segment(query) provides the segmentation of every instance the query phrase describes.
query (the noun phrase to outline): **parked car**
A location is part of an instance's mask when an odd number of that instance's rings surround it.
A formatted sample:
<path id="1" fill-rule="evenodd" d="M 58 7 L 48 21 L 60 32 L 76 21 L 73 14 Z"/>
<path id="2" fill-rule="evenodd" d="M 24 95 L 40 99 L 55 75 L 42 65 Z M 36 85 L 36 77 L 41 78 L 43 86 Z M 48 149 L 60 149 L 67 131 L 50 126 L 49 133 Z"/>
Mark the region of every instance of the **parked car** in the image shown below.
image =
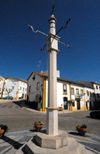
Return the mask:
<path id="1" fill-rule="evenodd" d="M 95 118 L 100 119 L 100 111 L 92 111 L 94 112 L 90 112 L 90 116 L 91 118 Z"/>
<path id="2" fill-rule="evenodd" d="M 7 96 L 3 98 L 4 100 L 9 99 L 9 100 L 13 100 L 13 97 L 11 96 Z"/>

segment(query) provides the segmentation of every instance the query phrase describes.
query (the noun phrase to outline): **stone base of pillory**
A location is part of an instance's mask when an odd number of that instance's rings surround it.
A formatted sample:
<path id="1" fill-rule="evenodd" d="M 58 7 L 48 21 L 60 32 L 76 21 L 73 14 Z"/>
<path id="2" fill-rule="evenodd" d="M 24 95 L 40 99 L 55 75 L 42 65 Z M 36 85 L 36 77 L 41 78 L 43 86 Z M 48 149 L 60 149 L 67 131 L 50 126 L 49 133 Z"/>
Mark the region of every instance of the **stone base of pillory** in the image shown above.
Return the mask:
<path id="1" fill-rule="evenodd" d="M 86 150 L 84 146 L 76 142 L 76 140 L 72 138 L 67 136 L 67 133 L 63 131 L 59 131 L 59 135 L 55 136 L 46 135 L 45 133 L 38 133 L 40 132 L 34 133 L 37 135 L 32 138 L 17 151 L 16 154 L 22 154 L 26 153 L 31 154 L 62 154 L 60 153 L 65 154 L 93 154 L 93 153 L 87 150 Z"/>
<path id="2" fill-rule="evenodd" d="M 36 142 L 40 147 L 44 148 L 57 149 L 67 145 L 68 144 L 67 137 L 67 133 L 63 131 L 59 131 L 58 134 L 59 135 L 53 135 L 53 136 L 42 133 L 37 133 L 36 138 Z"/>

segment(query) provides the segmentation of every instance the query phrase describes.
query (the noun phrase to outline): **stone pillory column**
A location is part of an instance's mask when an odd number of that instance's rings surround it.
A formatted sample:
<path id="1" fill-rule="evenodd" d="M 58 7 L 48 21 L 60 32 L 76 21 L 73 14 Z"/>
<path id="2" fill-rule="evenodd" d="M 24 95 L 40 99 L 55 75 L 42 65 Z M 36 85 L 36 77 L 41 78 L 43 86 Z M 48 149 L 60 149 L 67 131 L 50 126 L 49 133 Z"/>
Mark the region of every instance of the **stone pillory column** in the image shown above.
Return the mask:
<path id="1" fill-rule="evenodd" d="M 50 27 L 49 30 L 49 34 L 46 39 L 47 43 L 48 62 L 48 100 L 47 117 L 47 132 L 45 132 L 49 135 L 57 135 L 58 133 L 58 116 L 57 99 L 57 58 L 58 46 L 58 42 L 59 38 L 60 37 L 56 36 L 56 30 L 55 26 L 56 20 L 53 14 L 52 14 L 49 20 Z"/>
<path id="2" fill-rule="evenodd" d="M 47 118 L 47 126 L 46 133 L 38 132 L 37 132 L 35 137 L 31 139 L 30 140 L 30 141 L 21 148 L 21 152 L 20 149 L 19 149 L 16 154 L 22 153 L 23 149 L 26 153 L 39 154 L 80 154 L 88 154 L 83 146 L 79 146 L 75 139 L 71 138 L 69 138 L 66 132 L 59 130 L 58 132 L 58 116 L 57 97 L 57 60 L 58 44 L 59 38 L 60 37 L 56 36 L 56 30 L 55 28 L 56 20 L 53 14 L 54 9 L 53 7 L 51 18 L 50 16 L 49 22 L 50 26 L 49 30 L 49 34 L 46 39 L 47 43 L 48 62 L 48 99 Z M 30 27 L 34 33 L 35 32 L 36 33 L 32 27 L 32 26 L 29 25 L 29 29 Z"/>

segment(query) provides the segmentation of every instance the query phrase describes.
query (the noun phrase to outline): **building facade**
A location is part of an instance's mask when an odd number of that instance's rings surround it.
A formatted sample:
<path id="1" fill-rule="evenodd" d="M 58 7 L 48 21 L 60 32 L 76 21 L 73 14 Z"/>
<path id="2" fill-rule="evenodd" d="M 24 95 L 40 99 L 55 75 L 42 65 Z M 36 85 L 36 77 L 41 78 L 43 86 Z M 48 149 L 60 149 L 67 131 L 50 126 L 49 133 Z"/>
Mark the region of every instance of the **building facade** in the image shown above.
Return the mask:
<path id="1" fill-rule="evenodd" d="M 100 84 L 96 82 L 84 81 L 78 81 L 78 83 L 80 83 L 84 85 L 85 86 L 89 86 L 90 88 L 90 89 L 87 89 L 85 88 L 86 97 L 85 97 L 87 109 L 88 108 L 92 110 L 93 109 L 100 109 Z M 93 88 L 92 92 L 91 89 L 92 88 Z"/>
<path id="2" fill-rule="evenodd" d="M 13 97 L 13 99 L 22 99 L 20 98 L 26 99 L 27 97 L 27 81 L 26 81 L 22 79 L 18 79 L 10 77 L 7 77 L 7 79 L 6 77 L 3 85 L 2 98 L 5 97 L 9 96 L 8 95 Z"/>
<path id="3" fill-rule="evenodd" d="M 66 110 L 75 111 L 80 110 L 84 110 L 95 109 L 95 104 L 97 100 L 99 104 L 100 99 L 99 95 L 100 95 L 99 87 L 100 85 L 95 83 L 90 82 L 90 84 L 83 84 L 83 82 L 76 82 L 60 78 L 60 74 L 61 73 L 57 72 L 57 105 L 58 107 L 62 107 Z M 28 89 L 27 93 L 28 97 L 28 101 L 32 106 L 34 108 L 41 111 L 46 111 L 46 109 L 48 106 L 48 72 L 47 71 L 43 73 L 33 72 L 31 74 L 27 80 L 28 82 Z M 47 73 L 47 74 L 43 74 L 46 73 Z"/>
<path id="4" fill-rule="evenodd" d="M 4 79 L 1 75 L 0 78 L 0 98 L 4 97 L 3 96 L 3 89 L 5 82 L 5 77 Z"/>

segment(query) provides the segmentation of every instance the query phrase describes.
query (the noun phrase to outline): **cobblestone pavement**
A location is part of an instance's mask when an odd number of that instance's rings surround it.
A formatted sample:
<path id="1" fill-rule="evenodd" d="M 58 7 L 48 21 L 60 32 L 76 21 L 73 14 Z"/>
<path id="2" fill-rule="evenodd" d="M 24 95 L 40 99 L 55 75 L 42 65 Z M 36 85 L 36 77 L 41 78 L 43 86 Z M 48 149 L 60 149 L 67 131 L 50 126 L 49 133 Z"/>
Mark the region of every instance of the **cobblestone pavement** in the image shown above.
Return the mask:
<path id="1" fill-rule="evenodd" d="M 9 130 L 5 135 L 3 139 L 0 139 L 0 154 L 14 154 L 14 152 L 26 142 L 33 136 L 35 132 L 29 130 L 33 130 L 33 126 L 35 121 L 43 121 L 45 125 L 44 126 L 45 129 L 46 125 L 46 113 L 42 112 L 35 111 L 28 108 L 23 108 L 23 105 L 18 102 L 14 101 L 16 102 L 9 101 L 8 103 L 1 103 L 0 101 L 0 124 L 4 124 L 8 126 Z M 96 154 L 100 153 L 100 120 L 95 119 L 91 119 L 89 116 L 90 111 L 86 111 L 70 112 L 65 111 L 62 113 L 63 112 L 59 112 L 59 119 L 58 117 L 59 125 L 59 129 L 67 131 L 69 136 L 75 137 L 77 141 L 86 146 L 86 148 L 90 150 Z M 75 129 L 76 124 L 86 124 L 88 127 L 87 133 L 86 133 L 85 137 L 79 136 L 76 130 Z M 21 105 L 22 107 L 22 108 L 20 107 Z"/>
<path id="2" fill-rule="evenodd" d="M 79 112 L 75 112 L 68 114 L 70 113 L 66 114 L 59 115 L 59 128 L 62 129 L 71 130 L 75 130 L 75 127 L 78 123 L 79 125 L 86 124 L 88 128 L 87 131 L 89 133 L 94 134 L 100 137 L 100 119 L 94 119 L 90 118 L 89 113 L 91 112 L 89 111 L 77 111 Z"/>
<path id="3" fill-rule="evenodd" d="M 3 139 L 0 139 L 0 154 L 13 154 L 24 144 L 35 135 L 35 132 L 32 130 L 20 130 L 18 131 L 13 131 L 6 133 Z M 100 138 L 97 136 L 92 135 L 88 133 L 83 137 L 83 136 L 78 135 L 78 134 L 75 130 L 74 132 L 72 131 L 67 130 L 68 136 L 73 137 L 77 140 L 77 142 L 81 143 L 82 144 L 86 146 L 84 147 L 88 150 L 89 150 L 95 154 L 100 154 Z"/>

